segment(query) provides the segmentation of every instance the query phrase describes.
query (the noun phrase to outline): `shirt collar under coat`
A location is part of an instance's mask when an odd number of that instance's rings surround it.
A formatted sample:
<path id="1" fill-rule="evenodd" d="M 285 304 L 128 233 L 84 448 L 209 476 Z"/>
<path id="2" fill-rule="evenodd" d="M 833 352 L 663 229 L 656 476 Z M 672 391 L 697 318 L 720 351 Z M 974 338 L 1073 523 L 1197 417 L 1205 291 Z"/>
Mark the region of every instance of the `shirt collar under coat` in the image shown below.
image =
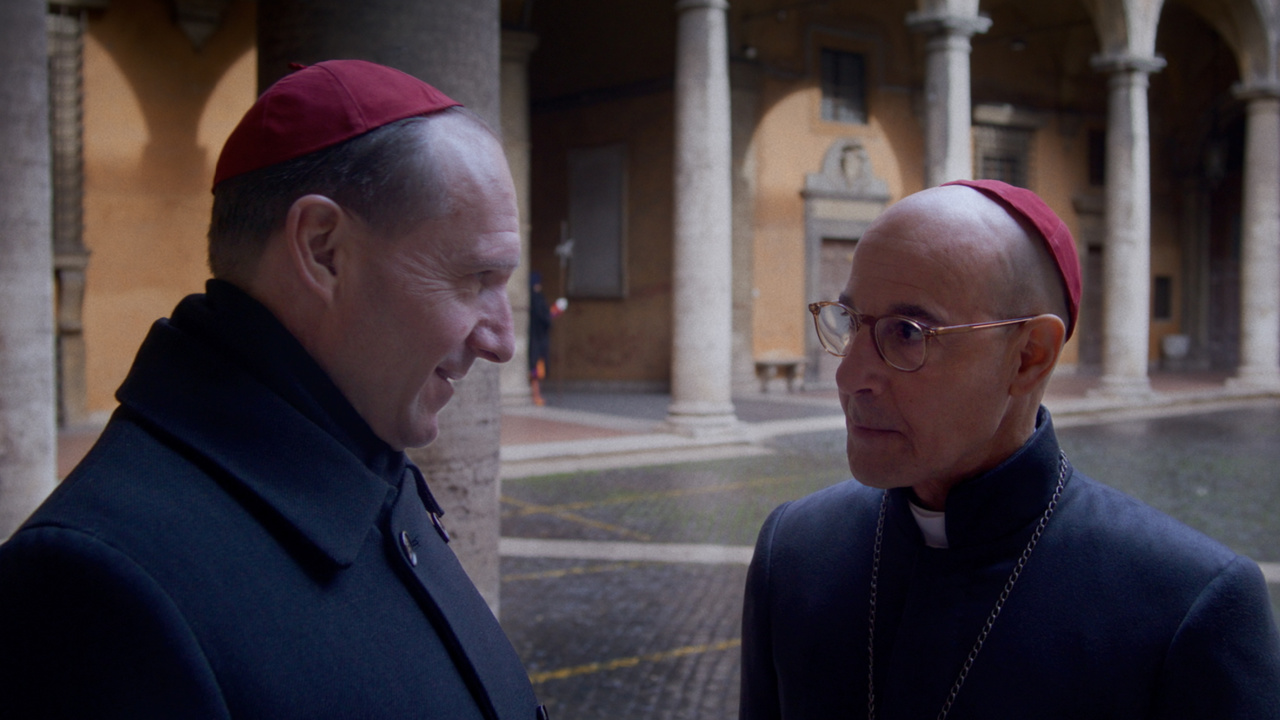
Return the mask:
<path id="1" fill-rule="evenodd" d="M 1035 432 L 1020 449 L 992 470 L 958 484 L 948 492 L 945 507 L 946 532 L 949 548 L 955 549 L 999 541 L 1018 533 L 1042 516 L 1055 491 L 1059 475 L 1059 447 L 1048 410 L 1041 406 L 1038 412 Z M 910 489 L 897 488 L 890 491 L 890 505 L 898 521 L 916 526 L 909 509 Z M 1072 471 L 1069 467 L 1066 474 L 1069 481 Z"/>
<path id="2" fill-rule="evenodd" d="M 190 295 L 179 303 L 171 317 L 154 323 L 116 397 L 124 405 L 223 469 L 271 507 L 338 566 L 352 565 L 390 494 L 395 493 L 409 464 L 403 452 L 396 451 L 377 437 L 307 351 L 264 306 L 228 282 L 210 280 L 205 295 Z"/>

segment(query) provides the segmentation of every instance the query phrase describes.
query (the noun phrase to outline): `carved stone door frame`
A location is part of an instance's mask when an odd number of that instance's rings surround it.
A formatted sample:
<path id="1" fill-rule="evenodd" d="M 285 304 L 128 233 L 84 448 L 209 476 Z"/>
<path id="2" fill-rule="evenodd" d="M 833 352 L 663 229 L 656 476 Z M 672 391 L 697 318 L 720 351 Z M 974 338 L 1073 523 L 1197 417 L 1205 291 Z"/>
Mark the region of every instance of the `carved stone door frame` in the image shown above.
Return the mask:
<path id="1" fill-rule="evenodd" d="M 821 172 L 807 174 L 802 196 L 805 201 L 805 293 L 806 303 L 835 298 L 817 297 L 821 292 L 822 249 L 824 240 L 856 242 L 870 224 L 888 205 L 890 198 L 887 183 L 875 175 L 864 141 L 854 138 L 841 138 L 832 143 L 824 155 Z M 834 387 L 834 376 L 822 370 L 824 353 L 812 330 L 805 333 L 805 387 Z"/>

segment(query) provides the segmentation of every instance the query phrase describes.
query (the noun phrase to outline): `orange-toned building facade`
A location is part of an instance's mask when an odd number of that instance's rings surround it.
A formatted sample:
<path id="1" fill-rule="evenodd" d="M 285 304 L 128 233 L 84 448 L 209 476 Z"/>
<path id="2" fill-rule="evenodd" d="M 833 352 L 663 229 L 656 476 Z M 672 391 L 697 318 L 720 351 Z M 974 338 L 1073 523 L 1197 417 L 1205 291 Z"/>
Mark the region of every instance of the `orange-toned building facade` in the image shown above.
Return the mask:
<path id="1" fill-rule="evenodd" d="M 1107 25 L 1123 7 L 1140 7 L 1149 19 L 1119 33 L 1138 45 L 1146 32 L 1158 68 L 1146 74 L 1150 167 L 1147 305 L 1124 310 L 1145 316 L 1145 367 L 1234 370 L 1241 363 L 1242 247 L 1249 96 L 1236 87 L 1254 88 L 1273 101 L 1274 49 L 1249 46 L 1249 22 L 1280 31 L 1266 3 L 1110 0 L 873 1 L 737 0 L 725 10 L 729 59 L 732 222 L 730 351 L 734 392 L 758 392 L 757 362 L 778 358 L 803 361 L 807 384 L 830 384 L 832 365 L 816 349 L 805 305 L 838 292 L 857 233 L 886 205 L 929 184 L 929 34 L 911 17 L 973 9 L 983 30 L 967 35 L 969 175 L 1010 177 L 1041 194 L 1064 218 L 1076 236 L 1088 286 L 1080 333 L 1068 346 L 1062 372 L 1106 372 L 1108 220 L 1107 134 L 1115 133 L 1109 72 L 1096 58 L 1109 56 L 1117 31 Z M 542 273 L 548 294 L 567 294 L 570 310 L 555 324 L 550 365 L 551 387 L 666 392 L 673 373 L 673 298 L 677 11 L 672 1 L 511 0 L 502 2 L 503 27 L 537 42 L 524 61 L 526 153 L 530 267 Z M 98 422 L 115 406 L 113 395 L 150 323 L 204 284 L 210 177 L 221 143 L 256 95 L 255 2 L 247 0 L 212 3 L 218 12 L 194 19 L 166 0 L 110 0 L 83 11 L 83 244 L 88 253 L 80 308 L 84 355 L 62 359 L 64 422 Z M 858 58 L 862 73 L 852 81 L 862 117 L 824 120 L 824 51 Z M 589 192 L 592 158 L 603 158 L 616 194 L 603 198 Z M 607 251 L 601 257 L 555 253 L 565 239 Z M 592 273 L 606 280 L 603 290 L 586 282 Z M 602 217 L 611 231 L 594 238 Z"/>

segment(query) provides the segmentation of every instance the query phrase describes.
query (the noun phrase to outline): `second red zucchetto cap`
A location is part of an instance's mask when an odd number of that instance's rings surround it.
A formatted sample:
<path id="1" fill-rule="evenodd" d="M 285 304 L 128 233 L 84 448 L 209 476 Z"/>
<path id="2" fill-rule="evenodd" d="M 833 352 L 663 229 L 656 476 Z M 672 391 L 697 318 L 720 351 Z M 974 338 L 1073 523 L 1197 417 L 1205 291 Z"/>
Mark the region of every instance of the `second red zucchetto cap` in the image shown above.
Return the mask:
<path id="1" fill-rule="evenodd" d="M 215 170 L 214 187 L 227 179 L 324 149 L 390 123 L 460 105 L 433 86 L 398 70 L 363 60 L 331 60 L 303 67 L 280 79 L 263 93 L 240 121 L 224 145 Z"/>
<path id="2" fill-rule="evenodd" d="M 1069 317 L 1066 330 L 1066 339 L 1071 337 L 1077 324 L 1082 290 L 1082 273 L 1074 240 L 1064 221 L 1037 195 L 1031 191 L 994 180 L 956 180 L 943 185 L 963 185 L 979 191 L 1006 209 L 1010 214 L 1027 220 L 1040 234 L 1052 256 L 1064 285 L 1068 302 Z"/>

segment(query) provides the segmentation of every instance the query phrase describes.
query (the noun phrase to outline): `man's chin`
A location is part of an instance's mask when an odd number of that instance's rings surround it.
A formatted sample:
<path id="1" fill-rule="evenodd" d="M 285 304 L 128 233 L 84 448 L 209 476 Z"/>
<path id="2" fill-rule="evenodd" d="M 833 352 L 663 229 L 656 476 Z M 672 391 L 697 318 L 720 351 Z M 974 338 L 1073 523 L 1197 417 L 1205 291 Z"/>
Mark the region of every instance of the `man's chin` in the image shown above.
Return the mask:
<path id="1" fill-rule="evenodd" d="M 436 416 L 433 414 L 429 422 L 421 423 L 415 429 L 407 448 L 419 448 L 427 446 L 437 439 L 439 432 Z"/>
<path id="2" fill-rule="evenodd" d="M 434 442 L 437 438 L 438 432 L 434 431 L 428 434 L 425 434 L 420 437 L 413 440 L 412 444 L 406 445 L 405 450 L 409 449 L 422 448 L 427 446 Z"/>
<path id="3" fill-rule="evenodd" d="M 427 417 L 417 417 L 411 422 L 400 428 L 394 439 L 383 438 L 393 449 L 402 451 L 415 448 L 425 447 L 436 440 L 439 432 L 437 414 L 433 412 Z"/>
<path id="4" fill-rule="evenodd" d="M 881 477 L 877 475 L 864 473 L 860 473 L 850 468 L 852 477 L 864 486 L 877 489 L 889 489 L 895 486 L 893 482 L 887 482 Z"/>
<path id="5" fill-rule="evenodd" d="M 889 468 L 885 467 L 882 455 L 875 463 L 855 452 L 851 446 L 847 453 L 849 470 L 853 478 L 865 486 L 881 489 L 886 489 L 906 484 L 901 478 Z"/>

